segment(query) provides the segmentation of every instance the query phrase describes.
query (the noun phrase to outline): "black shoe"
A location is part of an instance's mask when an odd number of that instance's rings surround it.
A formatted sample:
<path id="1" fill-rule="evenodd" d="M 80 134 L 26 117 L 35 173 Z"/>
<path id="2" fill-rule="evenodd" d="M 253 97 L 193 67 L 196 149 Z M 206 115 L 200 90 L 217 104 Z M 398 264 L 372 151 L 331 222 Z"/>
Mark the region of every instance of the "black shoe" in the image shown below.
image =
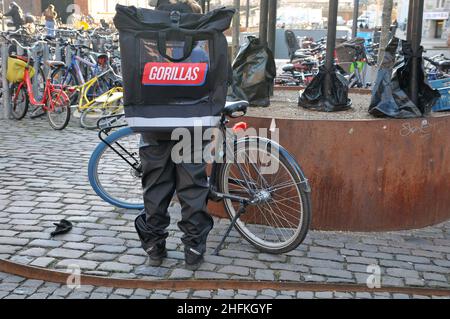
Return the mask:
<path id="1" fill-rule="evenodd" d="M 167 255 L 167 251 L 165 245 L 166 244 L 157 244 L 146 250 L 148 251 L 146 251 L 149 256 L 149 265 L 155 267 L 160 267 Z"/>
<path id="2" fill-rule="evenodd" d="M 185 249 L 185 260 L 186 268 L 189 270 L 194 271 L 198 269 L 200 267 L 204 260 L 204 258 L 203 254 L 192 248 L 189 248 Z"/>

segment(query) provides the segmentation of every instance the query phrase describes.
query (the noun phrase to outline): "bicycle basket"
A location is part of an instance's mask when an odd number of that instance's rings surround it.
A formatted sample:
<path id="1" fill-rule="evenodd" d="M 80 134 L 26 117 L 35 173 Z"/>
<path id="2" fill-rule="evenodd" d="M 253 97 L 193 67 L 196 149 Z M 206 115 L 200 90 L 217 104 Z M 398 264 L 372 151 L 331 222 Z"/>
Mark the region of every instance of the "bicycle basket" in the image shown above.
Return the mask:
<path id="1" fill-rule="evenodd" d="M 25 69 L 27 65 L 27 62 L 26 62 L 21 59 L 14 57 L 8 57 L 7 72 L 7 80 L 11 83 L 18 83 L 23 81 L 24 79 Z M 29 65 L 29 70 L 30 78 L 34 77 L 35 72 L 34 68 L 30 66 Z"/>

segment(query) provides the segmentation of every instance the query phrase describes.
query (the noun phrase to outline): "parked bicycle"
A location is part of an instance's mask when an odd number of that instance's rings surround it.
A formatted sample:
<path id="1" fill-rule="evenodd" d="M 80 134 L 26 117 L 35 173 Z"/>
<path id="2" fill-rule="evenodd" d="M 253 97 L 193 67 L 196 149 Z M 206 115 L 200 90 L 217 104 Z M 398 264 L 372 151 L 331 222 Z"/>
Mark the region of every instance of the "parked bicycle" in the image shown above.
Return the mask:
<path id="1" fill-rule="evenodd" d="M 41 108 L 46 114 L 51 127 L 56 130 L 62 130 L 67 126 L 70 120 L 70 100 L 64 91 L 61 86 L 52 84 L 49 75 L 46 79 L 42 97 L 38 100 L 34 95 L 30 72 L 32 60 L 27 57 L 16 56 L 12 58 L 25 62 L 23 69 L 23 78 L 16 82 L 11 84 L 10 93 L 11 91 L 12 105 L 11 110 L 12 115 L 15 119 L 20 120 L 24 118 L 30 105 Z M 23 45 L 13 38 L 11 42 L 24 50 L 31 56 L 31 52 L 38 46 L 45 43 L 45 41 L 38 41 L 32 47 Z M 53 68 L 57 66 L 59 62 L 50 61 L 46 61 L 49 67 Z"/>

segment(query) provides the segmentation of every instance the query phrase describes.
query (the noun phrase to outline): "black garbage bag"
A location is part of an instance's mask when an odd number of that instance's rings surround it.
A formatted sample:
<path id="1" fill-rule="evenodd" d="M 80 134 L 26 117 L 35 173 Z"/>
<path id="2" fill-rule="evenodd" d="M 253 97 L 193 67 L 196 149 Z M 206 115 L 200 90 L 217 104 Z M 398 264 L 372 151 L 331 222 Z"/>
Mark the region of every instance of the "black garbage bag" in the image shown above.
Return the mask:
<path id="1" fill-rule="evenodd" d="M 259 39 L 249 35 L 247 43 L 242 46 L 233 64 L 233 82 L 228 95 L 228 100 L 247 100 L 251 106 L 259 106 L 266 107 L 270 105 L 270 96 L 273 91 L 274 84 L 274 80 L 276 76 L 276 67 L 273 54 L 267 46 L 261 43 Z"/>
<path id="2" fill-rule="evenodd" d="M 347 110 L 351 108 L 352 102 L 348 97 L 348 82 L 336 65 L 329 72 L 325 66 L 321 66 L 318 73 L 300 96 L 298 104 L 301 107 L 308 109 L 325 112 L 334 112 Z M 331 75 L 331 92 L 325 92 L 325 79 L 328 73 Z"/>
<path id="3" fill-rule="evenodd" d="M 382 63 L 378 72 L 377 79 L 373 88 L 371 102 L 369 108 L 369 113 L 377 117 L 406 118 L 416 118 L 428 114 L 440 95 L 438 91 L 431 88 L 428 84 L 425 77 L 425 72 L 423 68 L 422 54 L 423 48 L 418 53 L 419 57 L 418 61 L 419 65 L 418 79 L 419 83 L 418 90 L 418 105 L 414 104 L 411 99 L 411 72 L 413 60 L 413 54 L 410 43 L 394 37 L 389 43 L 386 49 Z M 396 52 L 400 53 L 398 61 L 396 61 Z"/>

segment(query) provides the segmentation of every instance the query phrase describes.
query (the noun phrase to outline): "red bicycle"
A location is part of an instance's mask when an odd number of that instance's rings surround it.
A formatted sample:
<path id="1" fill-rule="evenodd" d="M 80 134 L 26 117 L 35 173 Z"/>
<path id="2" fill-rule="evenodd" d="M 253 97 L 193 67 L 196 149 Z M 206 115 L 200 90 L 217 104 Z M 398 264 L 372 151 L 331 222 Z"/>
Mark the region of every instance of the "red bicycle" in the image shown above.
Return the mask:
<path id="1" fill-rule="evenodd" d="M 42 97 L 38 99 L 34 95 L 30 72 L 31 59 L 27 57 L 15 56 L 14 58 L 20 59 L 26 63 L 23 80 L 17 83 L 12 84 L 10 89 L 12 102 L 12 107 L 11 111 L 12 115 L 15 119 L 20 120 L 24 118 L 28 110 L 30 104 L 35 107 L 41 107 L 46 114 L 51 127 L 56 130 L 63 130 L 69 123 L 71 114 L 70 109 L 70 100 L 68 96 L 64 91 L 61 85 L 52 84 L 49 75 L 47 75 Z M 43 41 L 37 41 L 32 47 L 28 47 L 21 44 L 16 40 L 12 38 L 11 42 L 22 48 L 31 56 L 31 52 L 37 48 L 42 43 L 46 43 Z M 53 61 L 45 61 L 50 68 L 58 67 L 63 62 Z"/>

